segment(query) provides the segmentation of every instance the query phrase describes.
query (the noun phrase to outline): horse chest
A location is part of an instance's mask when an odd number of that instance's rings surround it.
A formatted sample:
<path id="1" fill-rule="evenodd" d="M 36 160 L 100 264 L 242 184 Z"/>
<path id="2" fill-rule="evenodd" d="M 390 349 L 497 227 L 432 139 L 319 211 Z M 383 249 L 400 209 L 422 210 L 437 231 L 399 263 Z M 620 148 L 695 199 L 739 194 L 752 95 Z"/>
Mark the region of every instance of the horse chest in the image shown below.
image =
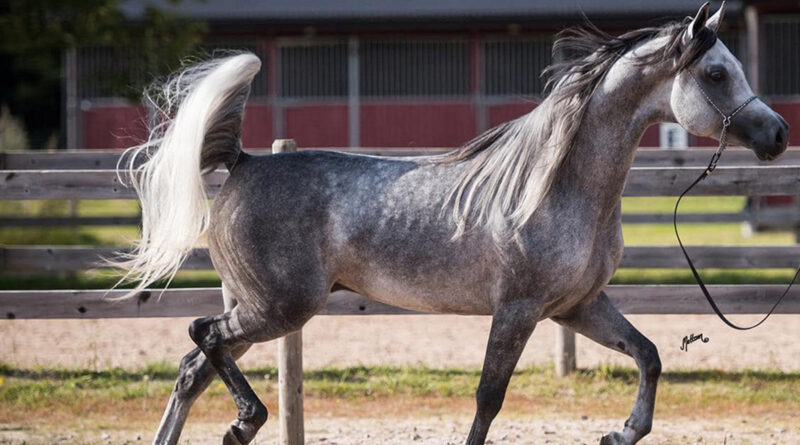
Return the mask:
<path id="1" fill-rule="evenodd" d="M 568 249 L 562 249 L 559 255 L 550 258 L 549 262 L 553 267 L 546 273 L 553 278 L 548 287 L 542 287 L 544 319 L 567 311 L 587 298 L 593 297 L 609 282 L 621 260 L 623 248 L 620 218 L 613 217 L 606 223 L 596 227 L 596 231 L 585 231 L 586 235 L 566 243 Z"/>

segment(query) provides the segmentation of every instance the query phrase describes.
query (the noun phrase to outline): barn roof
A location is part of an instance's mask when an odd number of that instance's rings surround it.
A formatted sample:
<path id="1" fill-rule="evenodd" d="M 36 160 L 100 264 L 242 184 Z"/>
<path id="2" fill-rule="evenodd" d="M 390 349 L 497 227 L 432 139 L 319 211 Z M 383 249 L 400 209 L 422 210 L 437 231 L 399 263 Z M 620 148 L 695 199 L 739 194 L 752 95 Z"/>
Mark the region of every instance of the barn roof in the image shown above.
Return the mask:
<path id="1" fill-rule="evenodd" d="M 184 13 L 192 17 L 213 22 L 306 23 L 343 23 L 408 21 L 520 21 L 541 21 L 554 18 L 574 18 L 584 14 L 594 21 L 607 19 L 682 17 L 695 12 L 702 2 L 698 0 L 665 0 L 657 1 L 633 0 L 396 0 L 184 0 L 176 6 L 167 0 L 123 0 L 121 6 L 124 13 L 133 20 L 140 17 L 148 4 Z M 726 10 L 735 14 L 741 12 L 743 0 L 728 0 Z M 715 1 L 713 6 L 718 6 L 719 1 Z"/>

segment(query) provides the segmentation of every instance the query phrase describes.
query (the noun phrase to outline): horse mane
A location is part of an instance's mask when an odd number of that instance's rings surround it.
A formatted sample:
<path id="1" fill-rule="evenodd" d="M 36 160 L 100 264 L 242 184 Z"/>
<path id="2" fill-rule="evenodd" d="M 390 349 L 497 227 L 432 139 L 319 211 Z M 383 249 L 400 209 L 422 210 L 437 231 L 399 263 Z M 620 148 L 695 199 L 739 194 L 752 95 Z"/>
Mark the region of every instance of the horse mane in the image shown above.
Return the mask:
<path id="1" fill-rule="evenodd" d="M 496 238 L 512 237 L 534 214 L 550 190 L 559 170 L 570 154 L 585 111 L 591 98 L 608 71 L 619 58 L 639 44 L 656 37 L 666 37 L 664 47 L 636 57 L 636 64 L 665 64 L 674 73 L 687 67 L 715 44 L 717 34 L 704 26 L 686 48 L 681 48 L 681 39 L 691 17 L 681 22 L 674 22 L 658 27 L 643 28 L 615 37 L 600 30 L 588 21 L 585 25 L 561 31 L 553 47 L 553 57 L 558 61 L 545 68 L 541 75 L 549 77 L 544 89 L 550 93 L 538 107 L 526 115 L 488 130 L 460 148 L 435 159 L 436 163 L 465 163 L 465 167 L 453 186 L 445 206 L 453 202 L 452 214 L 457 224 L 456 238 L 469 227 L 487 226 Z"/>

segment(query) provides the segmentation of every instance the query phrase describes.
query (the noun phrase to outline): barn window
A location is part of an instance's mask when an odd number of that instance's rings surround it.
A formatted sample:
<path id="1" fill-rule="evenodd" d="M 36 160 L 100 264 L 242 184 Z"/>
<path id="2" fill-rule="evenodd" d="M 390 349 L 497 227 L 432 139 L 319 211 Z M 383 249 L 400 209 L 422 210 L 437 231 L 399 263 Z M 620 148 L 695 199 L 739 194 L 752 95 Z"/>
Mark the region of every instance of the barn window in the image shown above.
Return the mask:
<path id="1" fill-rule="evenodd" d="M 321 98 L 346 97 L 348 93 L 348 75 L 347 44 L 343 42 L 300 42 L 293 44 L 286 44 L 279 47 L 280 61 L 280 91 L 282 97 L 299 98 L 317 97 Z"/>
<path id="2" fill-rule="evenodd" d="M 484 42 L 483 47 L 482 67 L 484 80 L 482 88 L 485 95 L 538 95 L 542 94 L 546 79 L 541 78 L 541 71 L 550 64 L 552 43 L 551 38 L 520 38 L 518 39 L 491 39 Z"/>
<path id="3" fill-rule="evenodd" d="M 800 16 L 765 16 L 763 23 L 763 31 L 761 49 L 763 51 L 761 76 L 762 80 L 762 92 L 767 95 L 800 95 L 800 60 L 797 56 L 797 50 L 800 46 Z"/>
<path id="4" fill-rule="evenodd" d="M 360 47 L 359 77 L 361 95 L 368 97 L 406 96 L 461 96 L 470 94 L 470 51 L 469 42 L 465 40 L 450 39 L 445 40 L 396 41 L 392 40 L 366 40 L 361 42 Z"/>
<path id="5" fill-rule="evenodd" d="M 153 56 L 140 48 L 130 47 L 87 46 L 77 49 L 77 60 L 78 98 L 86 99 L 126 98 L 135 101 L 140 97 L 144 88 L 158 79 L 158 72 L 173 72 L 180 67 L 180 60 L 168 61 L 170 66 L 158 66 Z M 188 61 L 204 60 L 212 56 L 225 55 L 223 50 L 248 51 L 257 55 L 262 60 L 262 68 L 255 78 L 251 88 L 251 97 L 267 97 L 267 53 L 261 46 L 253 42 L 229 41 L 219 41 L 212 44 L 201 45 Z"/>
<path id="6" fill-rule="evenodd" d="M 77 51 L 76 64 L 77 91 L 79 99 L 122 98 L 134 99 L 140 96 L 145 85 L 153 80 L 149 75 L 152 70 L 143 60 L 143 54 L 140 49 L 129 47 L 118 48 L 99 46 L 80 47 Z"/>

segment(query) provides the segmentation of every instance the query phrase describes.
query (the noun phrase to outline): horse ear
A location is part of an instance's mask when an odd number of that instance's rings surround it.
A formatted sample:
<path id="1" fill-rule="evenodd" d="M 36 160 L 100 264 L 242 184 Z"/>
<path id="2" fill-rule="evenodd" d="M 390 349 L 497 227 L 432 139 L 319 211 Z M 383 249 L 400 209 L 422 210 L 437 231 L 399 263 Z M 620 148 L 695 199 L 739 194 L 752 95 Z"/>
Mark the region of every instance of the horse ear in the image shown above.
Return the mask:
<path id="1" fill-rule="evenodd" d="M 712 31 L 717 32 L 721 24 L 721 22 L 724 16 L 725 6 L 725 1 L 723 0 L 717 12 L 713 15 L 706 21 L 705 26 L 712 30 Z"/>
<path id="2" fill-rule="evenodd" d="M 682 43 L 686 45 L 694 38 L 705 25 L 708 16 L 709 2 L 705 2 L 700 8 L 697 14 L 687 28 L 683 36 Z"/>

